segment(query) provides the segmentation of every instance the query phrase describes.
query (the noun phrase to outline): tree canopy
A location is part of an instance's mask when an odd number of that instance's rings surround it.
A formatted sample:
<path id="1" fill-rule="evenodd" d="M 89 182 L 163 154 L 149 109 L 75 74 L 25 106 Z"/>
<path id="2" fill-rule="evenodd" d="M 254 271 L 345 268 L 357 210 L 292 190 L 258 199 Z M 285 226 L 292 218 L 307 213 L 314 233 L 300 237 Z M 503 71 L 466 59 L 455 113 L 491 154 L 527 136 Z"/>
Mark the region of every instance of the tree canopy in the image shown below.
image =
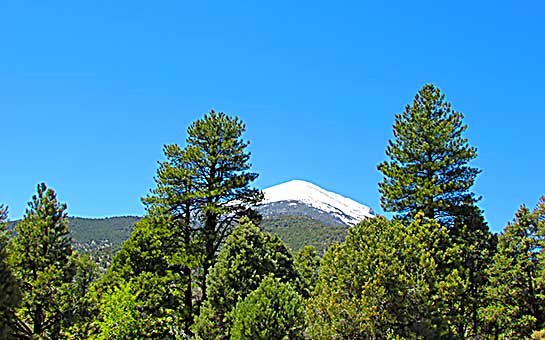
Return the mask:
<path id="1" fill-rule="evenodd" d="M 402 114 L 396 114 L 393 129 L 394 139 L 389 141 L 385 154 L 390 158 L 377 166 L 384 177 L 378 188 L 381 195 L 381 205 L 385 211 L 396 213 L 400 217 L 411 218 L 420 211 L 424 212 L 425 216 L 443 222 L 450 222 L 456 214 L 458 207 L 468 199 L 473 200 L 475 195 L 469 191 L 480 171 L 468 164 L 477 156 L 476 148 L 470 146 L 463 134 L 467 127 L 463 122 L 463 114 L 452 109 L 451 104 L 445 100 L 445 95 L 432 84 L 426 84 L 415 96 L 412 105 L 407 105 Z"/>
<path id="2" fill-rule="evenodd" d="M 253 291 L 245 298 L 238 302 L 233 312 L 233 316 L 232 339 L 305 339 L 304 335 L 305 327 L 305 312 L 303 299 L 290 283 L 283 283 L 277 278 L 273 278 L 269 276 L 262 280 L 257 289 Z"/>
<path id="3" fill-rule="evenodd" d="M 200 313 L 196 327 L 196 333 L 201 337 L 207 339 L 224 338 L 229 336 L 232 323 L 232 311 L 239 299 L 244 299 L 249 293 L 257 288 L 263 279 L 269 275 L 279 279 L 283 282 L 290 282 L 298 286 L 300 281 L 294 263 L 293 258 L 285 245 L 277 236 L 261 232 L 257 226 L 248 219 L 243 219 L 228 237 L 218 256 L 218 260 L 208 275 L 207 296 Z"/>
<path id="4" fill-rule="evenodd" d="M 545 195 L 532 212 L 525 206 L 520 207 L 513 222 L 508 224 L 504 231 L 499 237 L 497 251 L 492 264 L 487 272 L 490 278 L 490 283 L 487 288 L 486 300 L 488 304 L 481 311 L 485 320 L 489 322 L 489 332 L 503 338 L 521 338 L 530 337 L 533 331 L 545 329 L 545 287 L 544 283 L 545 265 L 543 255 L 545 243 Z"/>

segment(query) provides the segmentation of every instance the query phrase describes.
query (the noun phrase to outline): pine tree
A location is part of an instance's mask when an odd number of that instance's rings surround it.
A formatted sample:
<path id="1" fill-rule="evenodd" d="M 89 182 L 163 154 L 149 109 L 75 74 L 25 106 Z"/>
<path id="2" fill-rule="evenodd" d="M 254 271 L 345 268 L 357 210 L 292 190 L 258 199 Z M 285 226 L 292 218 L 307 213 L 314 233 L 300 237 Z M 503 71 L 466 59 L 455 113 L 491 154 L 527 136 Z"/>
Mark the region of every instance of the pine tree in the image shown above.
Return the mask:
<path id="1" fill-rule="evenodd" d="M 482 210 L 471 202 L 459 209 L 463 212 L 456 216 L 454 220 L 454 226 L 449 231 L 449 256 L 450 262 L 444 269 L 448 271 L 456 269 L 460 284 L 456 295 L 451 298 L 449 312 L 453 330 L 457 337 L 479 338 L 485 335 L 487 331 L 485 322 L 479 315 L 479 310 L 486 305 L 486 288 L 488 284 L 488 277 L 486 272 L 496 251 L 497 237 L 491 233 L 483 216 Z"/>
<path id="2" fill-rule="evenodd" d="M 304 335 L 305 325 L 305 312 L 303 299 L 296 290 L 290 283 L 283 283 L 278 278 L 266 277 L 260 284 L 257 289 L 253 291 L 244 299 L 238 302 L 233 312 L 233 316 L 232 339 L 305 339 Z"/>
<path id="3" fill-rule="evenodd" d="M 484 272 L 494 252 L 494 239 L 482 215 L 482 211 L 476 205 L 477 199 L 471 189 L 476 177 L 481 171 L 468 165 L 477 155 L 476 148 L 470 146 L 463 135 L 467 128 L 463 121 L 463 114 L 454 110 L 439 89 L 428 83 L 416 95 L 412 105 L 407 105 L 404 112 L 396 115 L 393 129 L 394 139 L 390 140 L 385 154 L 390 158 L 377 166 L 385 178 L 379 185 L 382 206 L 385 211 L 394 212 L 396 217 L 410 222 L 417 214 L 422 213 L 429 219 L 434 219 L 448 230 L 449 236 L 439 247 L 446 257 L 439 265 L 438 272 L 444 282 L 449 282 L 444 295 L 446 306 L 442 317 L 450 323 L 450 336 L 458 337 L 477 336 L 479 329 L 482 325 L 477 316 L 486 283 Z"/>
<path id="4" fill-rule="evenodd" d="M 545 286 L 543 280 L 543 274 L 545 274 L 545 265 L 543 261 L 543 253 L 545 245 L 545 197 L 542 197 L 535 210 L 531 211 L 525 206 L 520 207 L 513 222 L 508 224 L 503 233 L 499 236 L 497 252 L 489 269 L 490 283 L 487 290 L 487 299 L 488 305 L 482 309 L 483 318 L 490 323 L 490 330 L 496 337 L 509 338 L 522 338 L 529 337 L 533 331 L 540 330 L 545 327 Z"/>
<path id="5" fill-rule="evenodd" d="M 11 258 L 18 281 L 21 282 L 22 298 L 21 308 L 17 311 L 19 336 L 53 338 L 59 338 L 63 321 L 67 313 L 64 303 L 69 286 L 76 272 L 76 258 L 72 255 L 71 240 L 68 229 L 68 221 L 66 213 L 66 205 L 58 202 L 54 191 L 42 183 L 37 186 L 37 194 L 33 196 L 23 220 L 16 224 L 15 228 L 16 236 L 13 241 L 14 248 Z"/>
<path id="6" fill-rule="evenodd" d="M 138 295 L 137 302 L 147 316 L 154 317 L 143 323 L 157 335 L 165 337 L 169 329 L 182 327 L 186 334 L 190 334 L 190 329 L 202 301 L 206 296 L 206 279 L 210 266 L 214 264 L 220 246 L 231 231 L 234 224 L 244 215 L 255 216 L 254 212 L 249 208 L 262 198 L 261 192 L 248 186 L 258 175 L 250 172 L 249 155 L 246 150 L 248 143 L 241 138 L 246 126 L 237 118 L 212 111 L 188 127 L 187 145 L 184 149 L 175 144 L 164 146 L 165 161 L 160 162 L 155 179 L 156 186 L 143 200 L 147 213 L 144 219 L 136 225 L 130 238 L 115 257 L 104 284 L 107 288 L 115 285 L 118 277 L 129 283 L 134 291 L 147 291 Z M 142 330 L 141 337 L 152 336 L 148 331 Z M 168 318 L 170 312 L 176 318 Z M 158 333 L 159 328 L 165 332 Z"/>
<path id="7" fill-rule="evenodd" d="M 295 254 L 294 261 L 297 270 L 301 277 L 302 286 L 301 289 L 303 297 L 309 298 L 314 290 L 315 286 L 318 276 L 320 264 L 321 260 L 314 246 L 304 246 L 300 251 Z"/>
<path id="8" fill-rule="evenodd" d="M 131 293 L 136 307 L 140 312 L 135 317 L 139 328 L 132 331 L 138 338 L 150 338 L 157 337 L 166 339 L 174 337 L 174 333 L 179 333 L 181 328 L 186 333 L 190 324 L 187 319 L 193 319 L 189 306 L 184 305 L 184 298 L 188 288 L 190 278 L 186 273 L 186 268 L 194 266 L 194 260 L 188 256 L 183 237 L 184 227 L 172 221 L 170 216 L 148 211 L 148 215 L 137 223 L 129 239 L 123 243 L 122 249 L 116 254 L 106 275 L 98 285 L 99 296 L 110 296 L 111 292 L 116 292 L 122 288 L 125 295 Z M 107 302 L 101 299 L 102 306 Z M 124 282 L 127 286 L 121 287 Z M 101 318 L 107 317 L 101 314 Z"/>
<path id="9" fill-rule="evenodd" d="M 189 331 L 196 313 L 193 304 L 194 300 L 193 287 L 193 277 L 199 263 L 196 259 L 200 254 L 198 233 L 199 229 L 195 227 L 193 217 L 198 214 L 195 193 L 197 189 L 194 182 L 194 178 L 196 174 L 195 169 L 190 168 L 186 160 L 186 150 L 181 149 L 177 144 L 163 146 L 166 161 L 160 163 L 155 180 L 156 186 L 147 197 L 142 199 L 150 216 L 162 216 L 167 219 L 171 229 L 176 229 L 169 243 L 175 246 L 170 252 L 170 265 L 186 282 L 183 293 L 184 299 L 183 304 L 185 308 L 184 315 L 185 331 Z"/>
<path id="10" fill-rule="evenodd" d="M 246 217 L 233 231 L 227 239 L 219 254 L 218 259 L 207 278 L 207 298 L 204 303 L 195 326 L 196 334 L 205 339 L 229 338 L 233 320 L 232 313 L 238 300 L 243 299 L 251 292 L 257 288 L 263 279 L 269 275 L 279 279 L 283 282 L 290 282 L 298 287 L 300 279 L 289 251 L 282 241 L 275 235 L 264 233 Z"/>
<path id="11" fill-rule="evenodd" d="M 18 285 L 13 274 L 12 270 L 8 264 L 8 259 L 9 255 L 8 248 L 8 244 L 10 239 L 9 232 L 7 229 L 7 209 L 4 205 L 0 205 L 0 293 L 0 339 L 9 339 L 14 333 L 16 327 L 15 308 L 19 305 L 21 297 Z"/>
<path id="12" fill-rule="evenodd" d="M 243 216 L 257 217 L 256 213 L 250 208 L 264 198 L 262 192 L 249 186 L 258 177 L 258 173 L 248 172 L 251 166 L 249 162 L 250 154 L 246 149 L 249 143 L 241 139 L 245 129 L 245 125 L 240 119 L 226 115 L 222 112 L 217 113 L 212 110 L 201 119 L 193 123 L 188 129 L 187 146 L 184 153 L 183 162 L 192 174 L 193 196 L 202 225 L 199 238 L 202 244 L 203 253 L 201 282 L 202 300 L 206 299 L 207 290 L 206 277 L 210 269 L 214 265 L 218 250 L 232 230 L 236 222 Z"/>
<path id="13" fill-rule="evenodd" d="M 62 329 L 62 338 L 81 339 L 89 338 L 95 330 L 95 320 L 98 314 L 98 305 L 96 301 L 94 286 L 97 281 L 100 277 L 100 272 L 97 264 L 92 260 L 88 254 L 83 254 L 76 259 L 76 272 L 70 284 L 66 286 L 66 294 L 64 294 L 63 304 L 61 309 L 65 311 L 63 318 Z"/>
<path id="14" fill-rule="evenodd" d="M 393 212 L 402 217 L 412 219 L 420 210 L 429 218 L 438 220 L 444 224 L 451 222 L 456 214 L 457 208 L 469 199 L 474 201 L 474 194 L 469 191 L 479 171 L 467 164 L 477 156 L 476 149 L 468 145 L 468 140 L 462 136 L 467 127 L 462 121 L 463 114 L 452 109 L 439 89 L 428 83 L 416 95 L 412 105 L 407 105 L 403 114 L 396 114 L 393 128 L 394 139 L 390 140 L 385 154 L 390 158 L 377 166 L 385 178 L 379 185 L 382 206 L 385 211 Z"/>

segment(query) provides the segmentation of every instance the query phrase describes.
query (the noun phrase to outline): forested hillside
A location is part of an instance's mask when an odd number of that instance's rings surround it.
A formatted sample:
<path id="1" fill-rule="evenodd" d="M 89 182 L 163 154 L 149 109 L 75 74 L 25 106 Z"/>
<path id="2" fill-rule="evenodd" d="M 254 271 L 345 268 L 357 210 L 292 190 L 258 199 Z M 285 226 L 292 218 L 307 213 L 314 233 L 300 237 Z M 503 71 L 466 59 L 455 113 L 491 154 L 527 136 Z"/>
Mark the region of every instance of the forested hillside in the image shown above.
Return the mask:
<path id="1" fill-rule="evenodd" d="M 263 219 L 260 224 L 263 230 L 272 234 L 278 235 L 294 253 L 299 251 L 306 246 L 313 246 L 322 255 L 328 247 L 334 243 L 344 241 L 348 231 L 348 227 L 336 225 L 328 225 L 307 217 L 299 216 L 280 216 L 278 217 L 268 217 Z"/>
<path id="2" fill-rule="evenodd" d="M 73 248 L 79 252 L 88 254 L 97 264 L 104 272 L 110 264 L 113 256 L 120 248 L 123 241 L 128 239 L 136 222 L 140 221 L 141 217 L 131 216 L 121 216 L 106 218 L 90 218 L 68 217 L 69 227 Z M 265 231 L 279 236 L 294 253 L 311 244 L 322 255 L 331 244 L 343 241 L 347 234 L 347 227 L 338 225 L 328 225 L 308 217 L 300 216 L 270 216 L 263 219 L 259 225 Z M 17 222 L 9 222 L 9 229 L 13 229 Z"/>

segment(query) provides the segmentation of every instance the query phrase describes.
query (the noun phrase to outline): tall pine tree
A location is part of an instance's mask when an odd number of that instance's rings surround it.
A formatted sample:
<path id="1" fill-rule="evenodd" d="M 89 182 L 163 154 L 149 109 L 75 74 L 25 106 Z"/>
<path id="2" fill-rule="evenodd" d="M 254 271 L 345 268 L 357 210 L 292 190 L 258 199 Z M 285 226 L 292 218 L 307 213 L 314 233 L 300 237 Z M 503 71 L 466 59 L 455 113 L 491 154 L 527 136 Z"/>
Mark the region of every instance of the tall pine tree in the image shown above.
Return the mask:
<path id="1" fill-rule="evenodd" d="M 19 320 L 18 336 L 25 338 L 58 338 L 61 333 L 61 327 L 70 309 L 74 307 L 65 304 L 72 279 L 76 273 L 76 261 L 73 257 L 65 204 L 58 202 L 55 192 L 42 183 L 37 186 L 37 194 L 33 196 L 23 220 L 15 225 L 16 236 L 13 241 L 14 247 L 11 259 L 18 280 L 21 284 L 22 296 L 22 304 L 17 314 Z"/>
<path id="2" fill-rule="evenodd" d="M 206 300 L 206 277 L 210 269 L 214 265 L 218 250 L 232 230 L 234 226 L 241 217 L 246 216 L 256 217 L 256 213 L 250 208 L 263 199 L 263 194 L 257 189 L 249 186 L 259 175 L 250 171 L 250 154 L 247 150 L 248 142 L 241 138 L 245 130 L 245 124 L 237 117 L 232 117 L 221 112 L 217 113 L 212 109 L 209 114 L 191 124 L 187 131 L 188 135 L 183 161 L 193 174 L 191 184 L 195 186 L 194 197 L 200 221 L 202 226 L 199 233 L 203 251 L 202 272 L 200 287 L 203 295 L 203 300 Z"/>
<path id="3" fill-rule="evenodd" d="M 173 144 L 164 146 L 165 161 L 160 162 L 155 178 L 156 186 L 143 201 L 146 206 L 147 213 L 144 219 L 136 225 L 135 230 L 114 259 L 106 281 L 114 285 L 118 277 L 128 282 L 135 293 L 145 287 L 153 293 L 140 294 L 136 301 L 153 319 L 143 323 L 157 330 L 161 327 L 165 332 L 181 326 L 186 334 L 190 334 L 190 328 L 206 295 L 206 277 L 211 266 L 215 263 L 218 250 L 232 230 L 234 224 L 243 216 L 256 216 L 250 207 L 263 198 L 261 192 L 250 187 L 250 183 L 257 178 L 257 174 L 248 171 L 250 167 L 249 160 L 250 155 L 246 150 L 248 143 L 241 138 L 246 126 L 237 118 L 212 111 L 201 119 L 193 123 L 187 130 L 188 135 L 185 148 Z M 147 278 L 161 284 L 150 284 Z M 151 336 L 146 330 L 140 336 Z M 162 320 L 162 326 L 156 324 L 156 320 Z M 175 318 L 167 318 L 170 312 Z"/>
<path id="4" fill-rule="evenodd" d="M 447 255 L 439 265 L 438 272 L 448 284 L 445 288 L 444 301 L 446 306 L 442 316 L 450 325 L 449 335 L 457 337 L 478 336 L 481 325 L 478 315 L 486 282 L 485 270 L 490 261 L 494 248 L 494 240 L 482 215 L 482 211 L 476 205 L 477 199 L 471 189 L 480 171 L 469 164 L 477 155 L 476 148 L 470 146 L 464 135 L 467 127 L 463 122 L 463 114 L 452 109 L 451 104 L 445 100 L 445 95 L 432 84 L 426 84 L 416 95 L 411 105 L 407 105 L 403 113 L 395 115 L 395 122 L 393 127 L 394 139 L 390 140 L 386 150 L 389 159 L 379 164 L 378 169 L 383 173 L 383 179 L 379 186 L 382 207 L 385 211 L 394 212 L 398 218 L 410 221 L 419 213 L 423 213 L 427 218 L 436 220 L 448 231 L 449 235 L 436 251 L 444 251 Z"/>
<path id="5" fill-rule="evenodd" d="M 417 93 L 411 106 L 407 105 L 403 114 L 396 114 L 393 128 L 394 139 L 389 141 L 385 154 L 390 158 L 377 166 L 385 178 L 379 185 L 382 206 L 385 211 L 393 212 L 401 217 L 412 218 L 421 210 L 427 217 L 444 223 L 452 221 L 459 207 L 469 198 L 473 200 L 474 195 L 470 191 L 479 170 L 467 164 L 477 156 L 476 148 L 470 146 L 463 134 L 467 127 L 462 121 L 463 114 L 452 109 L 450 104 L 438 88 L 431 84 L 427 84 Z"/>

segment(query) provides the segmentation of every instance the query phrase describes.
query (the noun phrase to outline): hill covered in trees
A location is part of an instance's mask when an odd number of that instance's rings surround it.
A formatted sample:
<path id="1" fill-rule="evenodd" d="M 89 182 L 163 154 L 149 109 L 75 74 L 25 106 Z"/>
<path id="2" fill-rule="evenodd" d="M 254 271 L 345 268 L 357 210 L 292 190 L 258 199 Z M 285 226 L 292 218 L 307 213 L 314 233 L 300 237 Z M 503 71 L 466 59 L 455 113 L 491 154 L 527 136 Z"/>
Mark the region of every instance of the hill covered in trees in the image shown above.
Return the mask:
<path id="1" fill-rule="evenodd" d="M 87 254 L 105 271 L 110 264 L 113 256 L 121 247 L 123 241 L 127 240 L 134 228 L 134 224 L 141 220 L 141 217 L 133 216 L 120 216 L 105 218 L 90 218 L 68 217 L 70 233 L 74 250 Z M 314 246 L 321 255 L 331 244 L 343 241 L 347 234 L 347 226 L 325 224 L 309 217 L 301 216 L 282 215 L 265 217 L 259 224 L 262 230 L 278 235 L 295 254 L 305 246 L 310 245 Z M 17 221 L 9 222 L 9 228 L 13 229 Z"/>

